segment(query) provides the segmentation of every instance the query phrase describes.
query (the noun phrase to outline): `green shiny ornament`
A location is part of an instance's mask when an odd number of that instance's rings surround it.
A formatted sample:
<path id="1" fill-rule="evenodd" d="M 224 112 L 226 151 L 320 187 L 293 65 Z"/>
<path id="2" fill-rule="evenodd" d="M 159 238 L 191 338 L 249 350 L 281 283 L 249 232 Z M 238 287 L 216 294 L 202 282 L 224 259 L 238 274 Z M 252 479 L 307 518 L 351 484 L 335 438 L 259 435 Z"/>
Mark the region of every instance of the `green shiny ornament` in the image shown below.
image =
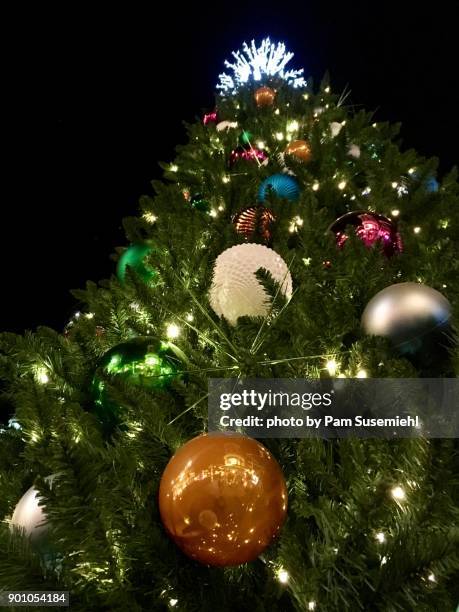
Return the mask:
<path id="1" fill-rule="evenodd" d="M 190 203 L 192 207 L 200 211 L 204 212 L 208 212 L 210 209 L 210 203 L 204 198 L 202 194 L 197 194 L 193 196 L 192 196 L 190 200 Z"/>
<path id="2" fill-rule="evenodd" d="M 144 262 L 144 260 L 149 254 L 153 252 L 153 248 L 149 245 L 145 243 L 136 243 L 127 248 L 125 252 L 121 256 L 118 262 L 117 269 L 117 275 L 120 282 L 124 284 L 126 277 L 126 269 L 128 266 L 133 269 L 138 276 L 146 283 L 151 283 L 158 273 Z"/>
<path id="3" fill-rule="evenodd" d="M 251 141 L 253 139 L 253 135 L 250 131 L 245 130 L 240 134 L 239 139 L 239 143 L 246 148 L 249 147 L 250 149 Z"/>
<path id="4" fill-rule="evenodd" d="M 186 356 L 180 349 L 170 342 L 164 342 L 155 338 L 141 337 L 116 345 L 101 357 L 97 365 L 91 388 L 95 406 L 95 412 L 106 431 L 110 432 L 119 425 L 122 419 L 122 407 L 110 398 L 104 374 L 122 381 L 127 384 L 154 391 L 167 389 L 172 381 L 180 375 L 186 361 Z"/>

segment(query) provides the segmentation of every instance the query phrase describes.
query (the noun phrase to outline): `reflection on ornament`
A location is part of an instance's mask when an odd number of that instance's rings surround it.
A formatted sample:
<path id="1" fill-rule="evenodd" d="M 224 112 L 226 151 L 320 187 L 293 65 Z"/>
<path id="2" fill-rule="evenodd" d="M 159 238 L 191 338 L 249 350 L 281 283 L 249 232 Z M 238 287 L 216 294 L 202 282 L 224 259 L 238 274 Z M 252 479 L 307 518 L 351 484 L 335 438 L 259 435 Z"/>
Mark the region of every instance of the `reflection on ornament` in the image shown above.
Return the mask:
<path id="1" fill-rule="evenodd" d="M 218 119 L 217 118 L 217 111 L 213 111 L 213 112 L 206 114 L 204 114 L 203 119 L 203 123 L 204 125 L 208 125 L 210 123 L 216 123 Z"/>
<path id="2" fill-rule="evenodd" d="M 258 196 L 258 201 L 263 202 L 268 194 L 272 192 L 278 197 L 287 199 L 291 201 L 296 201 L 299 197 L 299 187 L 297 181 L 289 175 L 285 174 L 274 174 L 263 181 L 259 187 Z"/>
<path id="3" fill-rule="evenodd" d="M 110 430 L 119 423 L 119 418 L 121 407 L 110 398 L 104 374 L 117 378 L 130 385 L 137 386 L 152 390 L 167 388 L 174 379 L 180 375 L 180 370 L 184 369 L 185 356 L 180 349 L 170 342 L 164 342 L 152 337 L 137 338 L 117 345 L 104 354 L 97 365 L 91 389 L 95 405 L 95 411 L 101 422 Z"/>
<path id="4" fill-rule="evenodd" d="M 382 215 L 365 211 L 354 211 L 346 214 L 339 218 L 330 226 L 330 230 L 335 234 L 338 247 L 342 249 L 349 236 L 349 228 L 353 229 L 356 234 L 366 247 L 371 247 L 376 243 L 380 243 L 384 254 L 388 257 L 402 252 L 403 248 L 402 241 L 395 224 L 389 219 Z"/>
<path id="5" fill-rule="evenodd" d="M 258 234 L 265 242 L 270 242 L 272 235 L 271 230 L 271 226 L 275 219 L 273 212 L 268 208 L 261 206 L 254 206 L 242 210 L 234 215 L 232 219 L 233 225 L 236 232 L 247 240 L 252 239 Z"/>
<path id="6" fill-rule="evenodd" d="M 337 122 L 333 122 L 331 123 L 330 124 L 330 129 L 332 137 L 336 137 L 339 134 L 343 127 L 342 123 Z"/>
<path id="7" fill-rule="evenodd" d="M 390 339 L 402 354 L 412 354 L 421 350 L 434 336 L 445 344 L 449 330 L 449 324 L 451 316 L 451 306 L 447 299 L 439 292 L 423 284 L 410 282 L 406 282 L 390 286 L 377 293 L 370 301 L 362 314 L 362 326 L 367 334 L 386 337 Z"/>
<path id="8" fill-rule="evenodd" d="M 144 262 L 145 258 L 149 256 L 153 251 L 153 247 L 145 243 L 138 243 L 132 245 L 126 249 L 119 259 L 117 267 L 117 275 L 120 282 L 124 283 L 126 279 L 126 270 L 128 266 L 146 283 L 151 283 L 157 275 L 156 271 Z"/>
<path id="9" fill-rule="evenodd" d="M 309 162 L 312 157 L 312 153 L 311 148 L 308 142 L 304 140 L 296 140 L 289 143 L 286 148 L 285 153 L 291 155 L 296 158 L 300 161 L 305 162 Z"/>
<path id="10" fill-rule="evenodd" d="M 242 147 L 238 147 L 231 152 L 230 157 L 229 164 L 231 169 L 239 160 L 250 161 L 257 161 L 261 165 L 266 165 L 268 158 L 267 154 L 263 150 L 252 148 L 246 149 Z"/>
<path id="11" fill-rule="evenodd" d="M 286 263 L 276 252 L 263 245 L 250 243 L 231 247 L 219 255 L 215 263 L 212 284 L 209 295 L 210 305 L 217 315 L 225 317 L 231 325 L 235 325 L 238 318 L 243 316 L 258 317 L 267 315 L 271 306 L 269 297 L 265 289 L 258 279 L 255 273 L 262 268 L 268 271 L 276 282 L 280 284 L 282 293 L 289 300 L 292 294 L 292 279 Z"/>
<path id="12" fill-rule="evenodd" d="M 233 434 L 210 434 L 194 438 L 179 449 L 167 465 L 162 476 L 159 491 L 159 506 L 162 521 L 167 532 L 181 550 L 190 557 L 202 563 L 215 566 L 239 565 L 256 559 L 279 532 L 286 515 L 287 505 L 287 492 L 284 477 L 277 462 L 263 445 L 253 439 Z"/>
<path id="13" fill-rule="evenodd" d="M 38 492 L 34 487 L 30 487 L 17 504 L 10 523 L 11 528 L 15 527 L 23 529 L 25 533 L 31 540 L 35 542 L 43 538 L 48 529 L 47 521 L 47 517 L 43 509 L 43 506 L 39 505 L 40 499 Z"/>
<path id="14" fill-rule="evenodd" d="M 257 107 L 261 108 L 262 107 L 272 106 L 274 102 L 276 94 L 275 90 L 266 86 L 264 86 L 259 88 L 255 91 L 254 96 Z"/>

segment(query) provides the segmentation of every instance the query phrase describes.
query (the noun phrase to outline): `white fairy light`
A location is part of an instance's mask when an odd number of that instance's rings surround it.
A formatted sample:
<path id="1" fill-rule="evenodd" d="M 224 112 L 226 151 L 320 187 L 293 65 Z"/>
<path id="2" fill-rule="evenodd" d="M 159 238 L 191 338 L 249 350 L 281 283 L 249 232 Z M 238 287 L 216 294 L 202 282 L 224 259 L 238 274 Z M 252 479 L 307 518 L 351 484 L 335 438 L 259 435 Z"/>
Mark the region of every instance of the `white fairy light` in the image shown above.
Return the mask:
<path id="1" fill-rule="evenodd" d="M 391 211 L 391 215 L 395 217 L 399 216 L 400 212 L 398 209 L 395 209 Z"/>
<path id="2" fill-rule="evenodd" d="M 85 314 L 85 318 L 89 319 L 93 319 L 94 317 L 94 313 L 90 312 L 89 312 Z"/>
<path id="3" fill-rule="evenodd" d="M 192 322 L 194 319 L 194 317 L 192 313 L 188 313 L 186 316 L 186 319 L 188 322 Z"/>
<path id="4" fill-rule="evenodd" d="M 302 75 L 305 70 L 286 70 L 286 66 L 295 54 L 287 51 L 284 43 L 272 43 L 270 38 L 265 38 L 258 47 L 253 39 L 250 46 L 244 42 L 241 50 L 231 53 L 235 60 L 232 64 L 227 59 L 223 64 L 232 72 L 224 72 L 219 75 L 219 82 L 216 88 L 226 93 L 235 94 L 240 87 L 252 80 L 258 82 L 265 77 L 277 77 L 285 81 L 294 88 L 304 87 L 307 83 Z"/>
<path id="5" fill-rule="evenodd" d="M 174 173 L 178 171 L 178 166 L 175 164 L 171 164 L 170 169 L 171 172 L 175 172 Z"/>
<path id="6" fill-rule="evenodd" d="M 398 187 L 398 183 L 395 181 L 391 183 L 392 188 L 396 189 Z"/>
<path id="7" fill-rule="evenodd" d="M 335 376 L 338 366 L 338 365 L 335 359 L 332 359 L 327 361 L 325 366 L 331 376 Z"/>
<path id="8" fill-rule="evenodd" d="M 309 94 L 306 93 L 304 94 L 303 95 L 304 100 L 308 100 L 309 98 Z"/>
<path id="9" fill-rule="evenodd" d="M 315 610 L 316 606 L 316 602 L 312 600 L 308 602 L 308 610 Z"/>
<path id="10" fill-rule="evenodd" d="M 385 541 L 385 534 L 382 532 L 378 532 L 375 536 L 376 540 L 380 543 L 384 543 Z"/>
<path id="11" fill-rule="evenodd" d="M 166 334 L 169 339 L 174 339 L 180 336 L 181 330 L 176 324 L 169 324 L 166 330 Z"/>
<path id="12" fill-rule="evenodd" d="M 406 494 L 404 490 L 401 486 L 397 486 L 393 488 L 392 487 L 391 494 L 392 496 L 395 500 L 402 501 L 406 498 Z"/>
<path id="13" fill-rule="evenodd" d="M 421 227 L 417 226 L 413 228 L 413 230 L 415 234 L 419 234 L 421 230 Z"/>
<path id="14" fill-rule="evenodd" d="M 282 132 L 278 132 L 275 134 L 275 138 L 279 141 L 282 141 L 284 138 L 284 134 Z"/>
<path id="15" fill-rule="evenodd" d="M 40 367 L 36 369 L 35 376 L 36 380 L 41 384 L 47 384 L 49 381 L 49 377 L 47 373 L 47 369 L 44 367 Z"/>
<path id="16" fill-rule="evenodd" d="M 226 175 L 225 174 L 222 178 L 222 182 L 226 184 L 230 182 L 230 177 Z"/>
<path id="17" fill-rule="evenodd" d="M 345 189 L 347 183 L 345 182 L 347 181 L 343 180 L 338 183 L 338 187 L 340 190 L 344 190 L 344 187 Z"/>
<path id="18" fill-rule="evenodd" d="M 265 147 L 266 146 L 264 142 L 262 141 L 258 141 L 256 144 L 258 149 L 263 150 Z"/>
<path id="19" fill-rule="evenodd" d="M 142 215 L 142 218 L 148 223 L 153 224 L 156 222 L 157 218 L 152 212 L 148 211 Z"/>
<path id="20" fill-rule="evenodd" d="M 372 127 L 375 128 L 377 127 L 377 123 L 376 122 L 372 124 Z"/>
<path id="21" fill-rule="evenodd" d="M 415 173 L 416 169 L 417 168 L 412 167 L 410 169 L 409 167 L 408 173 L 411 175 Z"/>
<path id="22" fill-rule="evenodd" d="M 280 110 L 278 107 L 274 112 L 275 115 L 279 115 L 280 114 Z"/>
<path id="23" fill-rule="evenodd" d="M 317 181 L 313 183 L 312 188 L 313 191 L 318 191 L 320 186 L 318 181 L 317 183 Z"/>
<path id="24" fill-rule="evenodd" d="M 362 192 L 362 195 L 367 195 L 371 193 L 371 187 L 367 186 Z"/>
<path id="25" fill-rule="evenodd" d="M 357 372 L 356 377 L 359 378 L 367 378 L 367 372 L 363 369 L 361 369 Z"/>
<path id="26" fill-rule="evenodd" d="M 175 599 L 171 598 L 169 601 L 169 605 L 172 607 L 175 607 L 177 605 L 178 601 L 179 600 Z"/>
<path id="27" fill-rule="evenodd" d="M 276 573 L 278 581 L 283 584 L 287 584 L 289 580 L 289 573 L 283 568 L 279 568 Z"/>
<path id="28" fill-rule="evenodd" d="M 436 582 L 436 578 L 434 574 L 432 573 L 431 572 L 428 576 L 428 580 L 431 582 L 435 583 Z"/>
<path id="29" fill-rule="evenodd" d="M 386 564 L 388 560 L 387 556 L 383 556 L 381 560 L 381 566 L 385 565 Z"/>
<path id="30" fill-rule="evenodd" d="M 287 132 L 293 132 L 298 130 L 299 128 L 299 123 L 295 120 L 293 120 L 289 122 L 286 127 Z"/>
<path id="31" fill-rule="evenodd" d="M 213 207 L 209 212 L 209 215 L 214 218 L 216 217 L 218 213 L 217 212 Z"/>
<path id="32" fill-rule="evenodd" d="M 331 92 L 330 91 L 330 86 L 328 86 L 323 90 L 327 93 Z"/>

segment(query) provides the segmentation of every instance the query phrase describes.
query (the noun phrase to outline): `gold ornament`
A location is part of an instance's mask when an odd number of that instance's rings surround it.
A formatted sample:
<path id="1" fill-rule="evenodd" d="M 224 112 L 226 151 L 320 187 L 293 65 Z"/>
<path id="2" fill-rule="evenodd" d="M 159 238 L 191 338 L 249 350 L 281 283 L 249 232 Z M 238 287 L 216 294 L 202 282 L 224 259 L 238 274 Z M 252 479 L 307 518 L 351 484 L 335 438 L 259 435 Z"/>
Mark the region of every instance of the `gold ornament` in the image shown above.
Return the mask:
<path id="1" fill-rule="evenodd" d="M 262 86 L 256 90 L 254 95 L 256 103 L 259 108 L 273 105 L 275 99 L 276 93 L 272 88 L 266 86 Z"/>
<path id="2" fill-rule="evenodd" d="M 292 155 L 300 161 L 305 162 L 309 162 L 312 157 L 312 153 L 311 148 L 308 142 L 304 140 L 296 140 L 289 143 L 286 148 L 285 153 L 291 155 Z"/>

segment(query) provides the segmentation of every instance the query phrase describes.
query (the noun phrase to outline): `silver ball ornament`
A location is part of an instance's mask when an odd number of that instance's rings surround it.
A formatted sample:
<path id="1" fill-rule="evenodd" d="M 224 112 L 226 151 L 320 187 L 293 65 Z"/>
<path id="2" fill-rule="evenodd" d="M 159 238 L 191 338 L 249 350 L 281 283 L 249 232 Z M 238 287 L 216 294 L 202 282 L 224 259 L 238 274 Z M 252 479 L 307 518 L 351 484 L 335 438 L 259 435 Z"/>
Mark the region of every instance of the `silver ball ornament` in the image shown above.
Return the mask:
<path id="1" fill-rule="evenodd" d="M 366 306 L 362 316 L 362 325 L 365 332 L 370 335 L 382 336 L 389 338 L 402 354 L 413 354 L 419 352 L 432 337 L 442 336 L 446 337 L 448 331 L 451 314 L 451 306 L 448 300 L 438 291 L 423 284 L 411 282 L 406 282 L 389 286 L 375 295 Z"/>

